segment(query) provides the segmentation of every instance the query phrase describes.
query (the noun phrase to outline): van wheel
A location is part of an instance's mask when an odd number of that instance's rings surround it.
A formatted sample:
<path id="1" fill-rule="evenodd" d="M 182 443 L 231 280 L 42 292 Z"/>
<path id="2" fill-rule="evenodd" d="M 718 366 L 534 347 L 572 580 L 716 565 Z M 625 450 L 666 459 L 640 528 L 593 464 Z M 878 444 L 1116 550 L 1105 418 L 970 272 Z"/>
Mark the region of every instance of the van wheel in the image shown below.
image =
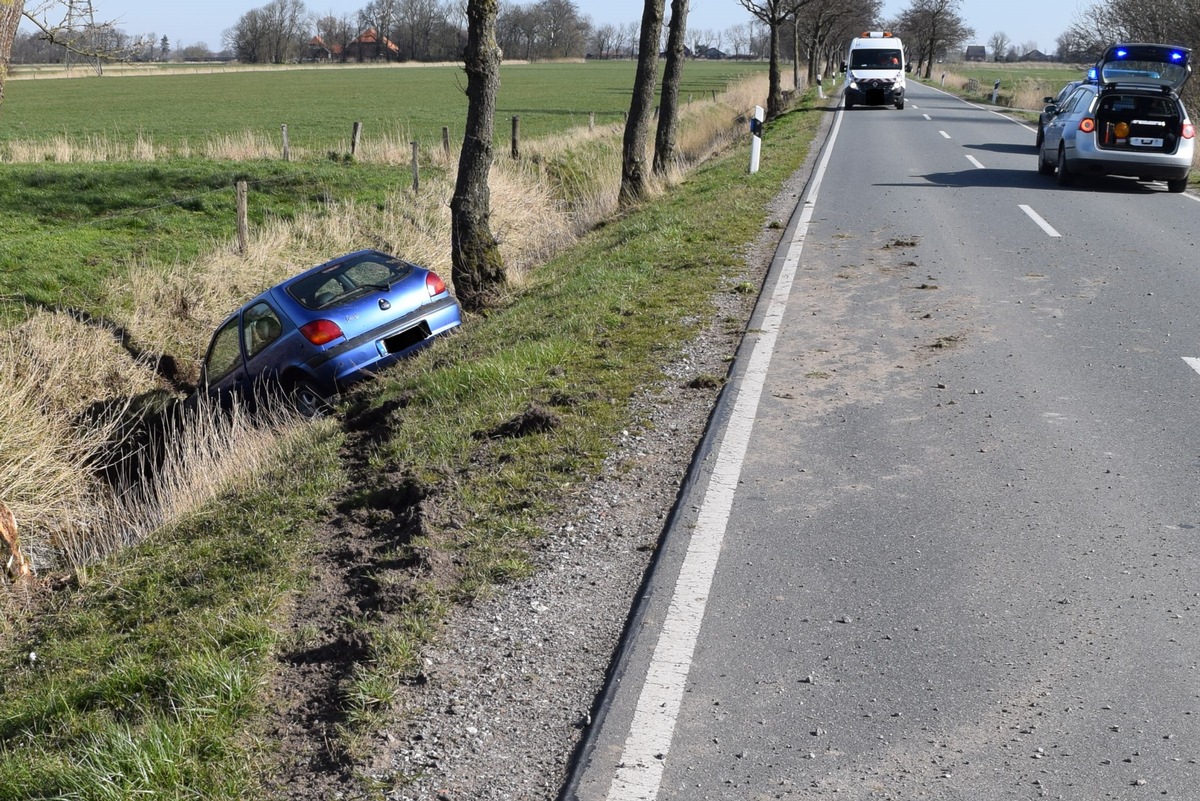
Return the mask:
<path id="1" fill-rule="evenodd" d="M 854 103 L 852 102 L 848 99 L 846 99 L 844 105 L 845 109 L 848 110 L 852 109 L 854 107 Z"/>
<path id="2" fill-rule="evenodd" d="M 1060 148 L 1058 155 L 1057 168 L 1057 183 L 1061 186 L 1071 186 L 1074 182 L 1074 177 L 1067 167 L 1065 156 L 1065 148 Z"/>
<path id="3" fill-rule="evenodd" d="M 904 109 L 905 103 L 906 102 L 902 99 L 895 103 L 895 107 L 898 111 Z"/>
<path id="4" fill-rule="evenodd" d="M 1185 191 L 1188 185 L 1188 181 L 1187 177 L 1182 179 L 1170 179 L 1166 181 L 1168 190 L 1173 193 L 1181 193 Z"/>

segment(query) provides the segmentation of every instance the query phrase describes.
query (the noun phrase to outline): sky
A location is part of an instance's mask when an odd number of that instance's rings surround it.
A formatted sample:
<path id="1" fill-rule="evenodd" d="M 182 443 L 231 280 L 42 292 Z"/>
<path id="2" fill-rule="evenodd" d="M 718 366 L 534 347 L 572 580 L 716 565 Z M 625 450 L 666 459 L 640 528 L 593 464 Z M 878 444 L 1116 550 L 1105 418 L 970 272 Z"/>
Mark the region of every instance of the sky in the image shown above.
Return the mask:
<path id="1" fill-rule="evenodd" d="M 153 33 L 157 40 L 166 35 L 174 48 L 202 42 L 215 52 L 223 49 L 222 34 L 248 10 L 266 5 L 266 0 L 94 0 L 97 20 L 112 20 L 125 32 L 135 36 Z M 1065 31 L 1077 14 L 1093 4 L 1092 0 L 961 0 L 960 14 L 977 35 L 971 44 L 986 44 L 994 33 L 1002 30 L 1015 46 L 1034 41 L 1043 52 L 1053 53 L 1058 35 Z M 749 15 L 736 0 L 692 0 L 688 24 L 691 30 L 721 31 L 749 20 Z M 590 17 L 595 24 L 623 24 L 640 20 L 642 5 L 641 0 L 574 0 L 581 13 Z M 351 15 L 366 4 L 367 0 L 306 0 L 307 9 L 318 14 Z M 894 16 L 910 5 L 910 0 L 884 0 L 884 16 Z"/>

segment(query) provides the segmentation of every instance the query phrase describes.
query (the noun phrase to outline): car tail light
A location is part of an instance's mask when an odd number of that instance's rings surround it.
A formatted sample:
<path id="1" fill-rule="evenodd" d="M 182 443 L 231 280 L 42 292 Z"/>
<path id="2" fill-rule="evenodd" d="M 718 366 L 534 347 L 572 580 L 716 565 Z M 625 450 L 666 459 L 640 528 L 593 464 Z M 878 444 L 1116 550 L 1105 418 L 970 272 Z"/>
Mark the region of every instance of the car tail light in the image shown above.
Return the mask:
<path id="1" fill-rule="evenodd" d="M 1182 137 L 1185 139 L 1190 139 L 1194 138 L 1195 134 L 1194 127 L 1192 123 L 1184 123 L 1182 131 Z"/>
<path id="2" fill-rule="evenodd" d="M 332 321 L 321 319 L 306 324 L 299 329 L 304 336 L 314 345 L 323 345 L 343 336 L 343 332 L 337 324 Z"/>
<path id="3" fill-rule="evenodd" d="M 435 272 L 428 272 L 426 278 L 426 285 L 429 296 L 434 297 L 443 293 L 446 291 L 446 284 Z"/>
<path id="4" fill-rule="evenodd" d="M 1094 119 L 1089 117 L 1084 117 L 1079 124 L 1079 130 L 1085 133 L 1091 133 L 1095 131 L 1096 123 Z"/>

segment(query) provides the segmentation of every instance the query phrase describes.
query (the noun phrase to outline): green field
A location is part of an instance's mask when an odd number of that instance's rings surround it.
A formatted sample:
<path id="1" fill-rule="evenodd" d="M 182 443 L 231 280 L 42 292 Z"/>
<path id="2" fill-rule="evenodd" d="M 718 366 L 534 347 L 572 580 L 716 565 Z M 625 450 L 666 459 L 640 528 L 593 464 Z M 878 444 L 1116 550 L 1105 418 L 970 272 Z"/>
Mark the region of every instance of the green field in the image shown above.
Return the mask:
<path id="1" fill-rule="evenodd" d="M 348 141 L 353 122 L 362 121 L 364 136 L 386 135 L 429 144 L 440 140 L 443 125 L 449 127 L 453 143 L 460 143 L 466 107 L 464 71 L 454 66 L 377 67 L 331 66 L 281 71 L 229 71 L 200 74 L 13 80 L 7 83 L 0 121 L 0 142 L 64 136 L 76 141 L 99 137 L 131 142 L 140 135 L 161 146 L 176 148 L 185 141 L 195 146 L 213 138 L 252 130 L 276 137 L 285 123 L 293 147 L 324 153 Z M 522 136 L 537 137 L 588 124 L 589 113 L 595 112 L 597 124 L 617 122 L 628 109 L 635 68 L 631 60 L 569 64 L 506 65 L 502 69 L 496 121 L 498 142 L 509 140 L 509 118 L 519 114 Z M 766 70 L 763 63 L 698 61 L 688 63 L 681 88 L 681 101 L 722 90 L 739 75 Z"/>

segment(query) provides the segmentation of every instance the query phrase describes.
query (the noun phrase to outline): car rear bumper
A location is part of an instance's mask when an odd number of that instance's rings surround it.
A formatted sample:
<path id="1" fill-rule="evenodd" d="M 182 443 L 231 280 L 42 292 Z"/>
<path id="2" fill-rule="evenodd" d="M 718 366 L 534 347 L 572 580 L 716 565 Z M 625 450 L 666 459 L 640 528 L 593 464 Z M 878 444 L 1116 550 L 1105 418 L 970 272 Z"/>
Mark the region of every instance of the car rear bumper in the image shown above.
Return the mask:
<path id="1" fill-rule="evenodd" d="M 1075 149 L 1066 152 L 1067 165 L 1071 172 L 1082 175 L 1111 175 L 1147 178 L 1159 180 L 1181 179 L 1189 176 L 1192 164 L 1193 147 L 1189 141 L 1186 146 L 1180 146 L 1174 154 L 1156 153 L 1143 153 L 1103 149 L 1098 148 L 1092 143 L 1082 144 L 1077 141 Z"/>
<path id="2" fill-rule="evenodd" d="M 319 391 L 331 395 L 343 390 L 352 384 L 412 354 L 428 344 L 437 336 L 461 325 L 461 312 L 458 304 L 451 296 L 428 304 L 384 328 L 367 332 L 341 343 L 311 359 L 305 364 L 306 372 L 312 375 Z"/>

